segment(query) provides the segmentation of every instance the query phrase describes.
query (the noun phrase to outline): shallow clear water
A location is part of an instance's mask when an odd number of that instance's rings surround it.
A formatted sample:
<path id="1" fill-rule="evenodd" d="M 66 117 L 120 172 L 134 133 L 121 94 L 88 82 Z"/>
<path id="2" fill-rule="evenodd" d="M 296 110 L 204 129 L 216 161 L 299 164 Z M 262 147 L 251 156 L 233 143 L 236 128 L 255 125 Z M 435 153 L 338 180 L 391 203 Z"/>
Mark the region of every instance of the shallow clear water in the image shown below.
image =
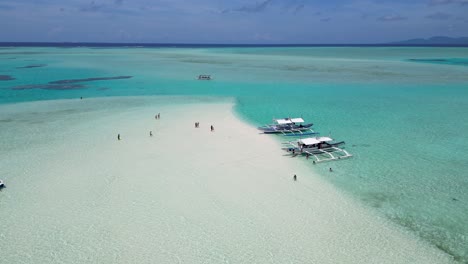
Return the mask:
<path id="1" fill-rule="evenodd" d="M 396 222 L 414 232 L 462 262 L 468 262 L 468 226 L 465 221 L 468 217 L 468 161 L 468 70 L 464 63 L 468 57 L 468 48 L 377 48 L 314 47 L 310 48 L 221 48 L 216 49 L 126 48 L 95 49 L 91 48 L 0 48 L 0 76 L 9 76 L 11 80 L 0 80 L 0 103 L 7 103 L 64 98 L 139 95 L 199 95 L 232 96 L 237 100 L 236 110 L 240 116 L 255 125 L 267 123 L 274 117 L 301 116 L 315 123 L 316 130 L 347 142 L 347 150 L 355 156 L 349 160 L 310 166 L 335 185 Z M 14 131 L 15 123 L 6 115 L 1 115 L 0 128 Z M 212 74 L 214 81 L 195 81 L 198 74 Z M 14 148 L 8 138 L 2 137 L 0 144 Z M 334 174 L 328 172 L 328 167 L 333 167 Z"/>

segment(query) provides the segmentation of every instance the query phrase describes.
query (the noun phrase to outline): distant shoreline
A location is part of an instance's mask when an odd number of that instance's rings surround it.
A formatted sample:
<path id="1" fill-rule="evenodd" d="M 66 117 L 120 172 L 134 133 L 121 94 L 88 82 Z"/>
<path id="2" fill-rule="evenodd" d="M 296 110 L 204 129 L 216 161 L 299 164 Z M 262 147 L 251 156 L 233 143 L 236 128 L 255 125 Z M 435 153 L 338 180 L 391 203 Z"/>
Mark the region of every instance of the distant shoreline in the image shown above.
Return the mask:
<path id="1" fill-rule="evenodd" d="M 0 47 L 62 47 L 66 48 L 85 47 L 120 47 L 143 48 L 257 48 L 272 48 L 295 47 L 468 47 L 468 44 L 387 44 L 312 44 L 208 44 L 186 43 L 109 43 L 87 42 L 0 42 Z"/>

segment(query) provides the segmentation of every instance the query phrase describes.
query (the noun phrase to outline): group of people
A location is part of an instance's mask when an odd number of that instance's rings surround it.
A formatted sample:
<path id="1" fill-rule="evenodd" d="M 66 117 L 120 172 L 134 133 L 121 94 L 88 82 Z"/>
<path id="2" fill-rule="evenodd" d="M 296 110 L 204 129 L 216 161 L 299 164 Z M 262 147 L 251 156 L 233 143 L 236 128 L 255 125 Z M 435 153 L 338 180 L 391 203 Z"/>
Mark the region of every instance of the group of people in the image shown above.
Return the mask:
<path id="1" fill-rule="evenodd" d="M 199 122 L 195 122 L 195 128 L 199 128 L 200 126 L 199 127 L 200 123 Z M 212 133 L 214 130 L 214 126 L 212 125 L 210 127 Z"/>
<path id="2" fill-rule="evenodd" d="M 159 113 L 155 115 L 155 119 L 160 119 L 160 113 Z M 118 133 L 117 138 L 120 142 L 121 138 L 120 133 L 119 135 Z M 152 137 L 153 135 L 152 131 L 149 131 L 149 136 Z"/>
<path id="3" fill-rule="evenodd" d="M 195 122 L 195 128 L 199 128 L 200 126 L 200 122 Z M 159 113 L 155 115 L 155 119 L 160 119 L 160 113 Z M 210 128 L 211 130 L 212 133 L 214 131 L 214 127 L 212 124 Z M 119 140 L 121 140 L 121 137 L 119 133 L 117 136 L 118 141 Z M 152 131 L 149 131 L 149 136 L 152 137 L 153 135 Z"/>

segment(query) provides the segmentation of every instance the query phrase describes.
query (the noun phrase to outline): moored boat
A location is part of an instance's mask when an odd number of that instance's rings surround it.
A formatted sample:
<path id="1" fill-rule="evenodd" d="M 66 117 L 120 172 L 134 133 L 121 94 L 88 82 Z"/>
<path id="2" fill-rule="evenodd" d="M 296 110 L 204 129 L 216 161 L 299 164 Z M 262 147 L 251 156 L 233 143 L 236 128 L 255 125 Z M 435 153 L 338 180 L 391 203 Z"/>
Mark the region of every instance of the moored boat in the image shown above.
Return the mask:
<path id="1" fill-rule="evenodd" d="M 313 125 L 312 123 L 304 124 L 305 122 L 303 118 L 284 118 L 280 119 L 273 119 L 274 123 L 269 125 L 262 126 L 257 128 L 266 134 L 278 134 L 280 133 L 286 135 L 307 135 L 318 134 L 311 129 Z"/>
<path id="2" fill-rule="evenodd" d="M 212 79 L 211 75 L 199 75 L 198 78 L 198 80 L 212 80 Z"/>
<path id="3" fill-rule="evenodd" d="M 0 179 L 0 189 L 4 187 L 5 187 L 3 180 Z"/>
<path id="4" fill-rule="evenodd" d="M 314 162 L 319 162 L 342 159 L 351 157 L 353 156 L 341 147 L 346 143 L 343 141 L 335 142 L 332 138 L 328 137 L 310 137 L 284 143 L 286 145 L 283 149 L 290 152 L 294 155 L 298 154 L 305 155 L 312 158 Z"/>

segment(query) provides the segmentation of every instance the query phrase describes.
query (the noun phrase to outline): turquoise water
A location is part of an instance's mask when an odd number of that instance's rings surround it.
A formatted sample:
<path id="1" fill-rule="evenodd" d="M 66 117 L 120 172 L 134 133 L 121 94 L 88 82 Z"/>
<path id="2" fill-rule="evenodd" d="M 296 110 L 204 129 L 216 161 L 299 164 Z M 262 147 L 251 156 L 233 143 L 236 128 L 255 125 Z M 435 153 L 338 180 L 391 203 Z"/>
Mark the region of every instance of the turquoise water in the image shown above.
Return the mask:
<path id="1" fill-rule="evenodd" d="M 138 95 L 200 95 L 231 96 L 237 99 L 236 110 L 240 117 L 255 125 L 267 123 L 274 117 L 301 116 L 315 123 L 316 130 L 347 142 L 347 149 L 355 158 L 343 161 L 309 166 L 339 188 L 448 253 L 460 262 L 468 262 L 468 226 L 465 221 L 468 217 L 468 134 L 468 68 L 465 63 L 468 57 L 468 48 L 334 47 L 312 48 L 220 48 L 206 49 L 144 48 L 0 48 L 0 76 L 9 76 L 0 80 L 0 103 L 8 103 L 65 98 Z M 195 81 L 198 74 L 212 74 L 214 81 Z M 333 175 L 328 172 L 329 166 L 334 168 Z M 7 118 L 0 123 L 11 123 Z"/>

